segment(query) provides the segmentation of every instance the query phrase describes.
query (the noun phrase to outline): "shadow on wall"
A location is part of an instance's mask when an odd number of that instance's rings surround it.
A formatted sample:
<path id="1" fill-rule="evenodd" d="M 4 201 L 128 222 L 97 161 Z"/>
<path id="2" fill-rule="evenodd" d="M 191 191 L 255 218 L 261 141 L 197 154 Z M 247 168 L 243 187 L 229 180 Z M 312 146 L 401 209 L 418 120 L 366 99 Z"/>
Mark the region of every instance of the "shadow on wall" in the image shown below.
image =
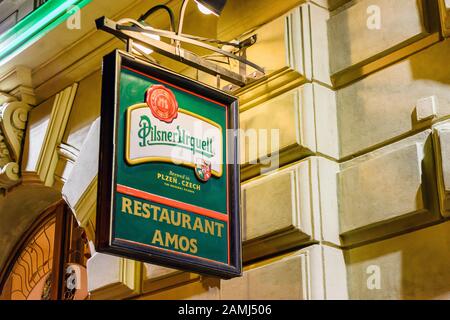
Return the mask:
<path id="1" fill-rule="evenodd" d="M 89 131 L 93 122 L 100 116 L 101 102 L 102 78 L 101 70 L 96 71 L 79 82 L 79 86 L 77 92 L 73 105 L 68 123 L 62 141 L 80 150 Z"/>
<path id="2" fill-rule="evenodd" d="M 450 69 L 449 61 L 450 53 L 450 40 L 446 40 L 438 43 L 412 56 L 408 59 L 413 78 L 416 80 L 428 80 L 436 84 L 446 85 L 450 85 L 450 77 L 449 73 Z"/>
<path id="3" fill-rule="evenodd" d="M 412 56 L 338 91 L 337 97 L 338 101 L 339 127 L 342 155 L 344 156 L 370 148 L 379 146 L 403 135 L 408 134 L 413 130 L 419 130 L 429 126 L 432 120 L 418 121 L 416 107 L 418 100 L 435 96 L 437 103 L 437 116 L 442 117 L 450 114 L 450 65 L 447 60 L 450 55 L 450 38 L 448 40 L 438 43 Z"/>
<path id="4" fill-rule="evenodd" d="M 450 82 L 448 58 L 450 51 L 450 39 L 435 44 L 415 54 L 390 65 L 386 65 L 382 69 L 344 87 L 337 92 L 339 132 L 341 148 L 341 159 L 353 154 L 379 147 L 384 143 L 397 139 L 414 130 L 420 130 L 430 125 L 431 120 L 418 121 L 416 113 L 416 103 L 420 99 L 436 96 L 438 103 L 438 117 L 450 113 Z M 339 21 L 345 21 L 329 31 L 329 42 L 333 41 L 333 33 L 337 37 L 334 42 L 339 50 L 329 58 L 331 66 L 338 63 L 337 59 L 344 59 L 343 66 L 349 65 L 352 57 L 352 45 L 368 43 L 361 40 L 363 33 L 351 34 L 350 26 L 353 25 L 345 10 Z M 397 30 L 391 28 L 393 34 L 406 32 L 402 26 L 396 25 L 390 15 L 383 20 L 384 11 L 382 11 L 382 29 L 369 31 L 377 33 L 383 32 L 390 37 L 395 37 L 384 29 L 385 24 L 390 26 L 386 19 L 390 19 Z M 379 44 L 373 43 L 373 47 L 368 48 L 360 47 L 356 52 L 379 52 L 374 49 Z M 434 0 L 419 0 L 429 2 L 427 6 L 428 11 L 437 13 L 438 9 L 433 7 Z M 431 30 L 435 30 L 438 17 L 430 19 Z M 359 16 L 364 16 L 365 11 L 361 9 Z M 349 41 L 353 37 L 354 41 Z"/>
<path id="5" fill-rule="evenodd" d="M 350 299 L 450 299 L 450 221 L 438 225 L 362 247 L 349 250 L 345 256 L 347 267 Z M 376 284 L 379 279 L 379 288 Z"/>
<path id="6" fill-rule="evenodd" d="M 412 131 L 422 130 L 430 126 L 432 120 L 417 121 L 416 105 L 418 100 L 435 96 L 437 103 L 437 117 L 450 116 L 450 40 L 449 38 L 384 68 L 339 90 L 337 95 L 338 105 L 340 143 L 343 157 L 380 147 L 411 134 Z M 347 268 L 349 295 L 350 299 L 450 299 L 450 221 L 349 250 L 345 254 Z M 428 205 L 436 203 L 432 196 L 438 193 L 428 186 L 435 183 L 434 174 L 422 175 L 424 200 Z M 426 150 L 428 161 L 433 161 L 433 150 Z M 343 39 L 343 46 L 351 46 L 349 39 Z M 437 213 L 439 209 L 427 207 L 431 211 Z"/>
<path id="7" fill-rule="evenodd" d="M 147 299 L 156 300 L 165 300 L 169 299 L 174 300 L 182 300 L 186 299 L 193 300 L 214 300 L 219 299 L 220 295 L 220 279 L 216 278 L 205 277 L 200 280 L 189 284 L 185 284 L 181 290 L 179 287 L 175 287 L 171 290 L 163 291 L 158 294 L 152 295 Z"/>

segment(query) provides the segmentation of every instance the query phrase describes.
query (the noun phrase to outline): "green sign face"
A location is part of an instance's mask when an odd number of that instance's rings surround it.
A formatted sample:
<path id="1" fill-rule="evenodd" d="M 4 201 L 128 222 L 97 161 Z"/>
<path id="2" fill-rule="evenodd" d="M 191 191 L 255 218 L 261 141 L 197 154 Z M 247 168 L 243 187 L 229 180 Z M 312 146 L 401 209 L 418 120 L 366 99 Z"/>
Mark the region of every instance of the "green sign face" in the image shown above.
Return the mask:
<path id="1" fill-rule="evenodd" d="M 97 226 L 97 242 L 98 250 L 162 265 L 229 278 L 241 274 L 241 246 L 239 220 L 239 170 L 237 158 L 237 139 L 236 135 L 238 107 L 236 99 L 221 92 L 153 65 L 139 61 L 125 53 L 115 52 L 104 58 L 102 105 L 102 118 L 99 184 L 99 200 Z"/>

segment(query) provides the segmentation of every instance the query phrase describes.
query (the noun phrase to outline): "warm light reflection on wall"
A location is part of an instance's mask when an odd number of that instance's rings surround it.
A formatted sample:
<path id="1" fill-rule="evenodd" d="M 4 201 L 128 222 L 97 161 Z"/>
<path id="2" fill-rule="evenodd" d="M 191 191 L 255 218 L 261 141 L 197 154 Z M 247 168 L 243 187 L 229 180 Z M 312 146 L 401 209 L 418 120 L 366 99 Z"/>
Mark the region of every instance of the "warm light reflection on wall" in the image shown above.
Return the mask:
<path id="1" fill-rule="evenodd" d="M 26 246 L 15 263 L 13 268 L 5 284 L 0 300 L 46 300 L 50 298 L 51 279 L 51 275 L 53 259 L 53 252 L 55 233 L 55 219 L 54 217 L 41 226 Z"/>

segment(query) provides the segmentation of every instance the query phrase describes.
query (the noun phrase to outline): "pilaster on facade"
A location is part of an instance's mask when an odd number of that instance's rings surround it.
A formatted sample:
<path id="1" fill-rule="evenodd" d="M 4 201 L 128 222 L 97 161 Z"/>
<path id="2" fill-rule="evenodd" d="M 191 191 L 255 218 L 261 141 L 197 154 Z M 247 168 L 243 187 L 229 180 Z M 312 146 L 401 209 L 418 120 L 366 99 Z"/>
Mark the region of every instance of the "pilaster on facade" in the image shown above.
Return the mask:
<path id="1" fill-rule="evenodd" d="M 439 7 L 441 20 L 441 24 L 442 32 L 444 37 L 450 37 L 450 0 L 438 0 L 439 2 Z"/>
<path id="2" fill-rule="evenodd" d="M 433 128 L 433 137 L 436 166 L 437 183 L 440 209 L 442 216 L 446 217 L 450 217 L 450 164 L 448 160 L 450 157 L 450 121 L 446 121 L 436 124 Z"/>
<path id="3" fill-rule="evenodd" d="M 52 98 L 35 108 L 31 114 L 29 126 L 27 130 L 27 147 L 23 161 L 23 172 L 24 182 L 29 183 L 40 183 L 50 187 L 55 186 L 55 181 L 58 182 L 58 177 L 54 178 L 60 157 L 73 162 L 76 158 L 78 150 L 62 144 L 62 140 L 69 118 L 77 89 L 78 85 L 75 83 L 62 91 Z"/>
<path id="4" fill-rule="evenodd" d="M 67 180 L 62 188 L 62 193 L 63 197 L 71 208 L 81 226 L 86 229 L 89 239 L 95 240 L 95 226 L 97 195 L 97 186 L 98 164 L 100 136 L 100 118 L 98 118 L 91 126 L 75 163 Z"/>
<path id="5" fill-rule="evenodd" d="M 58 190 L 61 190 L 66 182 L 77 160 L 80 151 L 72 145 L 62 142 L 57 148 L 57 153 L 58 161 L 54 173 L 54 182 L 53 187 Z"/>

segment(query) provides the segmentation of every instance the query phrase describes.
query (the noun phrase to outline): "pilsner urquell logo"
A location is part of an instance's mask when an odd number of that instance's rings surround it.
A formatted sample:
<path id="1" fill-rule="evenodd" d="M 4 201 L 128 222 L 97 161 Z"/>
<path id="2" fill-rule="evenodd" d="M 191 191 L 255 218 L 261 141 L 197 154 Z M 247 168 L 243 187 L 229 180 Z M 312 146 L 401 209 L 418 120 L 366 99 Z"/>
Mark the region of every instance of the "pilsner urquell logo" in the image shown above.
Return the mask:
<path id="1" fill-rule="evenodd" d="M 213 139 L 211 138 L 202 139 L 191 135 L 185 130 L 177 126 L 175 131 L 167 131 L 163 129 L 159 129 L 156 125 L 152 125 L 150 118 L 146 115 L 142 115 L 139 124 L 140 129 L 138 133 L 140 139 L 139 146 L 144 147 L 152 145 L 159 145 L 176 146 L 190 150 L 194 154 L 200 154 L 209 158 L 211 158 L 215 155 L 213 149 Z"/>
<path id="2" fill-rule="evenodd" d="M 151 161 L 162 161 L 167 162 L 171 159 L 193 168 L 198 179 L 205 182 L 209 180 L 213 172 L 216 176 L 221 176 L 222 167 L 212 166 L 212 161 L 217 162 L 215 141 L 221 140 L 221 129 L 218 125 L 188 111 L 179 108 L 175 96 L 171 90 L 162 85 L 153 85 L 147 90 L 145 101 L 151 112 L 146 111 L 139 106 L 130 108 L 129 121 L 136 138 L 132 138 L 131 154 L 138 155 L 128 163 L 133 164 Z M 177 158 L 173 153 L 174 149 L 181 150 L 183 154 Z M 202 128 L 199 135 L 195 128 L 194 123 Z M 204 127 L 210 130 L 205 132 L 212 132 L 212 136 L 205 134 Z M 137 150 L 134 145 L 140 146 Z"/>

